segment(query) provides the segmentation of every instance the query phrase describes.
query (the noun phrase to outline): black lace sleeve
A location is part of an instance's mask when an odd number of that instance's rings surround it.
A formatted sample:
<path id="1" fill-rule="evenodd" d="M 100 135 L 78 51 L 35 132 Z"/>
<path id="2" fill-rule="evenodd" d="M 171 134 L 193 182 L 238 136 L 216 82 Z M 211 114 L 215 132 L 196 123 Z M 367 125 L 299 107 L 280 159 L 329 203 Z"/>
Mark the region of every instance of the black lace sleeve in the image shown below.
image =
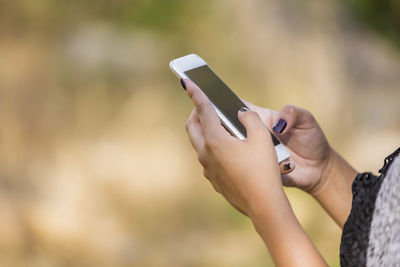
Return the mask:
<path id="1" fill-rule="evenodd" d="M 343 228 L 343 231 L 340 248 L 340 260 L 341 266 L 365 266 L 366 264 L 369 239 L 369 235 L 376 199 L 383 180 L 389 167 L 393 160 L 400 152 L 400 148 L 385 159 L 383 167 L 379 170 L 380 176 L 378 177 L 370 173 L 361 173 L 357 175 L 352 185 L 352 190 L 353 196 L 351 212 Z"/>

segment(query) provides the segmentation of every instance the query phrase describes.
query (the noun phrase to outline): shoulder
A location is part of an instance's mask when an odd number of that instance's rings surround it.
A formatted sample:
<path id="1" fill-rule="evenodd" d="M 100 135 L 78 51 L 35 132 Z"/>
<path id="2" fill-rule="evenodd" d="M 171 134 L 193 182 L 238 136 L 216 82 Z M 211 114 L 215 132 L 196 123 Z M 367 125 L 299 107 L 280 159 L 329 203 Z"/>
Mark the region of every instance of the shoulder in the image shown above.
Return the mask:
<path id="1" fill-rule="evenodd" d="M 371 228 L 373 218 L 381 216 L 381 214 L 377 215 L 377 208 L 376 208 L 378 196 L 385 195 L 385 191 L 392 190 L 393 193 L 397 191 L 389 185 L 388 188 L 383 188 L 383 184 L 386 179 L 392 173 L 396 174 L 396 170 L 392 170 L 391 166 L 395 158 L 399 161 L 400 148 L 385 159 L 383 167 L 379 170 L 380 175 L 376 176 L 371 173 L 361 173 L 357 175 L 352 185 L 353 198 L 351 212 L 343 228 L 343 232 L 340 249 L 340 258 L 342 266 L 363 266 L 367 264 L 367 253 L 369 253 L 369 244 Z M 397 170 L 397 176 L 399 176 L 399 170 Z M 389 183 L 397 183 L 392 181 Z"/>
<path id="2" fill-rule="evenodd" d="M 400 180 L 400 157 L 398 156 L 391 159 L 392 162 L 387 170 L 386 177 L 382 183 L 381 188 L 377 197 L 370 230 L 368 251 L 367 255 L 368 257 L 367 261 L 369 266 L 392 266 L 400 264 Z"/>

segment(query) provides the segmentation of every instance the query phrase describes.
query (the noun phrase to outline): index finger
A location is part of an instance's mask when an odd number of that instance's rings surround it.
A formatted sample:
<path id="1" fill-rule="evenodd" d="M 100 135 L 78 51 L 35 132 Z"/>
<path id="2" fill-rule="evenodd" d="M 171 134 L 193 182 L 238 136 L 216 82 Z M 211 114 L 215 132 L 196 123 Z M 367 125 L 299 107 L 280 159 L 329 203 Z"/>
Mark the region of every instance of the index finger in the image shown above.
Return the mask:
<path id="1" fill-rule="evenodd" d="M 221 125 L 221 123 L 217 113 L 212 103 L 200 88 L 195 84 L 191 81 L 187 79 L 184 80 L 186 86 L 186 90 L 193 103 L 197 110 L 202 128 L 206 139 L 208 138 L 222 135 L 225 131 Z"/>
<path id="2" fill-rule="evenodd" d="M 190 141 L 194 149 L 198 152 L 201 150 L 204 145 L 204 136 L 203 134 L 201 125 L 199 120 L 198 119 L 198 114 L 196 109 L 194 108 L 189 117 L 186 124 L 186 128 L 188 135 Z"/>

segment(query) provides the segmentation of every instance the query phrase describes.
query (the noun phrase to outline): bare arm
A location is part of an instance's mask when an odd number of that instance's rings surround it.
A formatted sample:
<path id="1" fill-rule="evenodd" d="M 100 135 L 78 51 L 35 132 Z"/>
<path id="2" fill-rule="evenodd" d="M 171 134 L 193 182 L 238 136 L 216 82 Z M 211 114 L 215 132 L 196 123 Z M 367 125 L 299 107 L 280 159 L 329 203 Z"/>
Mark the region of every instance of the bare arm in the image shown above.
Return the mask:
<path id="1" fill-rule="evenodd" d="M 265 243 L 274 261 L 277 266 L 305 266 L 309 267 L 316 266 L 328 266 L 311 241 L 296 218 L 283 190 L 277 192 L 274 196 L 266 201 L 273 201 L 274 205 L 265 205 L 258 208 L 258 211 L 250 216 L 257 231 Z"/>
<path id="2" fill-rule="evenodd" d="M 324 171 L 324 174 L 321 181 L 310 193 L 323 207 L 342 229 L 351 209 L 352 197 L 351 185 L 355 177 L 356 177 L 357 171 L 335 151 L 332 150 L 329 160 Z"/>

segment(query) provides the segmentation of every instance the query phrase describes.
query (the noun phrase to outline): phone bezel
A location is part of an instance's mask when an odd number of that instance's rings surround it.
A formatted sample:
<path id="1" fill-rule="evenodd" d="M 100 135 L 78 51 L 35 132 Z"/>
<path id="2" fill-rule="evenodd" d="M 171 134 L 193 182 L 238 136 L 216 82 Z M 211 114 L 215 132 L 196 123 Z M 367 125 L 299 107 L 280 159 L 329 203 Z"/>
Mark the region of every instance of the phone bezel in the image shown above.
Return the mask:
<path id="1" fill-rule="evenodd" d="M 174 74 L 180 79 L 189 79 L 185 73 L 186 71 L 206 65 L 217 75 L 207 63 L 199 56 L 195 54 L 190 54 L 183 57 L 178 58 L 170 61 L 169 65 Z M 218 107 L 213 104 L 214 107 L 217 113 L 220 118 L 223 125 L 230 133 L 236 137 L 241 140 L 245 140 L 246 139 L 237 129 L 224 114 L 220 111 Z M 286 147 L 281 143 L 275 146 L 275 149 L 279 163 L 280 162 L 288 158 L 289 158 L 290 154 Z"/>
<path id="2" fill-rule="evenodd" d="M 170 67 L 178 78 L 190 79 L 185 74 L 186 71 L 206 65 L 213 71 L 211 68 L 202 58 L 195 54 L 192 54 L 173 60 L 170 63 Z M 230 121 L 219 109 L 219 108 L 212 103 L 223 124 L 228 130 L 232 134 L 241 140 L 245 140 L 246 139 L 237 129 Z"/>

